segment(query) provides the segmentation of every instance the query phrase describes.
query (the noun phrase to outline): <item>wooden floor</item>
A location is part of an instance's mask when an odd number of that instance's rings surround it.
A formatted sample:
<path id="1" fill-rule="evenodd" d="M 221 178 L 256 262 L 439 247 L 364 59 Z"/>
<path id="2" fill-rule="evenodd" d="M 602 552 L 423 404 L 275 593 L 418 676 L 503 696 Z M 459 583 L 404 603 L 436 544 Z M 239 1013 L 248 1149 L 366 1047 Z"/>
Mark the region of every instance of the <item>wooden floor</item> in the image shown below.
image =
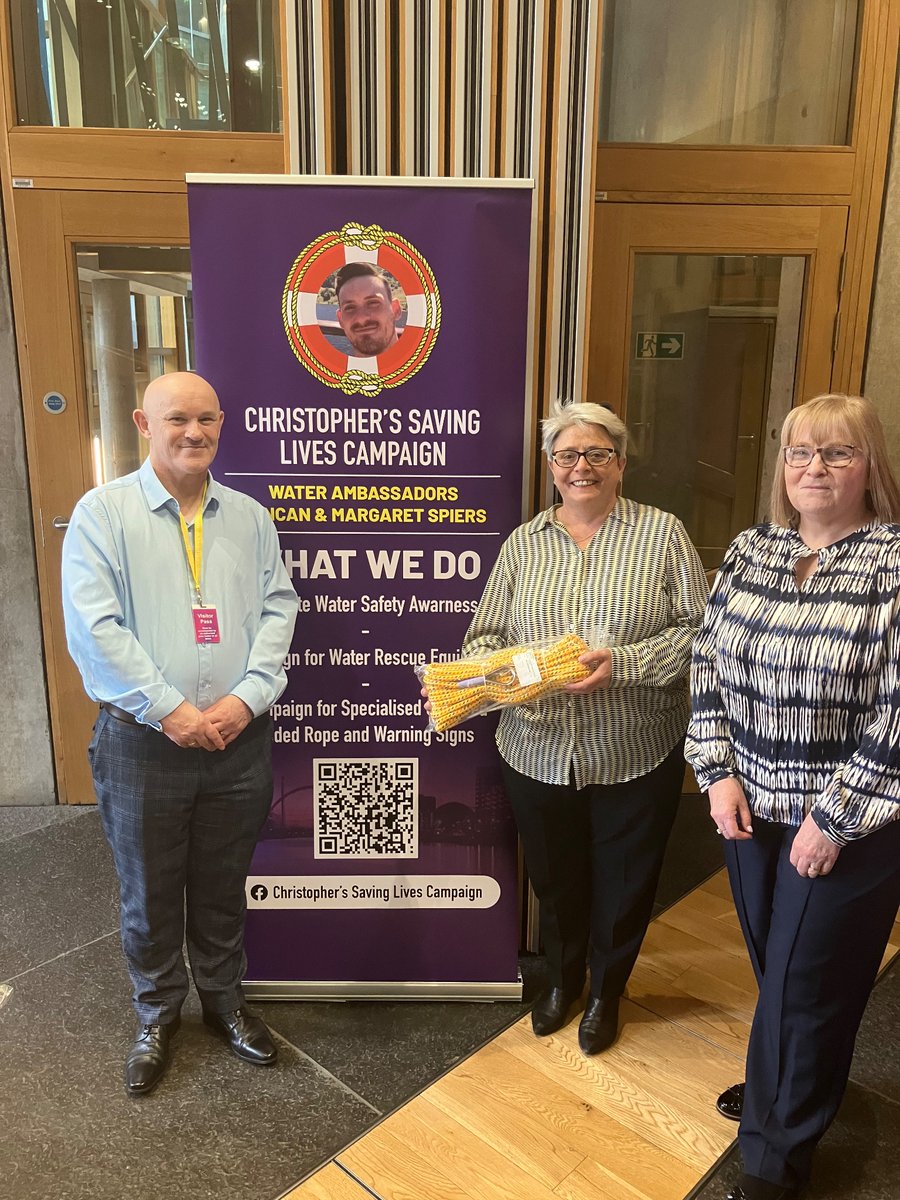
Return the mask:
<path id="1" fill-rule="evenodd" d="M 577 1018 L 551 1039 L 535 1039 L 526 1016 L 374 1128 L 286 1196 L 285 1200 L 430 1200 L 682 1200 L 730 1145 L 737 1127 L 716 1115 L 712 1100 L 725 1087 L 741 1079 L 756 989 L 723 871 L 659 916 L 651 925 L 621 1009 L 619 1041 L 605 1054 L 588 1060 L 577 1047 Z M 900 920 L 885 959 L 900 951 Z"/>

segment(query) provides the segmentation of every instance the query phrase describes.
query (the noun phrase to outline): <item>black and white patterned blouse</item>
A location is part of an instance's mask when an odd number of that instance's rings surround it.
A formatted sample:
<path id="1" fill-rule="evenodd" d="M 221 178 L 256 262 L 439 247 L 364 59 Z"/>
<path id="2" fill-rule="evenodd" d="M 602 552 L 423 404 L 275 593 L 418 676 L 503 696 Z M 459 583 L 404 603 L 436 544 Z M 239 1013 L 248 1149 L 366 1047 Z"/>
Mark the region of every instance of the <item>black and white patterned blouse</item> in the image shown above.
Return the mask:
<path id="1" fill-rule="evenodd" d="M 730 547 L 716 581 L 693 652 L 692 705 L 686 752 L 702 790 L 723 777 L 735 776 L 742 784 L 752 812 L 764 819 L 798 826 L 810 811 L 822 831 L 839 845 L 863 837 L 900 816 L 900 524 L 872 524 L 817 552 L 819 565 L 800 588 L 795 577 L 796 562 L 811 553 L 796 531 L 767 523 L 740 534 Z"/>

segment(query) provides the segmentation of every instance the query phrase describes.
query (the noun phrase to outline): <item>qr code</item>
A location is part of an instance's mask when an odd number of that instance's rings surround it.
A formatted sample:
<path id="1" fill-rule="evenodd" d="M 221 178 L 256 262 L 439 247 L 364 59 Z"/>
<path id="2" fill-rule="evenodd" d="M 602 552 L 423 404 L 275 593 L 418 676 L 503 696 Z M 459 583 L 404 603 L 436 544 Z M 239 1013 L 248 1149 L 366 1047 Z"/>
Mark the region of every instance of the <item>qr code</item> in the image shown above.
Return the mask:
<path id="1" fill-rule="evenodd" d="M 418 857 L 418 759 L 316 759 L 313 764 L 314 858 L 350 858 L 354 859 L 413 858 Z"/>

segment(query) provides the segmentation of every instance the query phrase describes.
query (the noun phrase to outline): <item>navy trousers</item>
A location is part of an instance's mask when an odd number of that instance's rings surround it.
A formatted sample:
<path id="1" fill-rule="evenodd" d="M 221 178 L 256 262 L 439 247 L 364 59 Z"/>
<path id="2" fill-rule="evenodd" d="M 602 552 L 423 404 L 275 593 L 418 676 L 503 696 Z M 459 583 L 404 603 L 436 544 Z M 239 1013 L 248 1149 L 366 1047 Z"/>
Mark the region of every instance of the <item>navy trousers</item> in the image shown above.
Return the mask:
<path id="1" fill-rule="evenodd" d="M 856 1036 L 900 903 L 900 820 L 842 848 L 831 874 L 811 879 L 800 876 L 788 860 L 797 827 L 753 819 L 753 840 L 726 842 L 726 858 L 736 907 L 760 989 L 748 1050 L 746 1085 L 739 1139 L 746 1173 L 782 1186 L 797 1187 L 808 1181 L 814 1149 L 835 1117 L 848 1081 Z"/>
<path id="2" fill-rule="evenodd" d="M 582 990 L 589 949 L 591 994 L 599 999 L 620 996 L 631 973 L 647 929 L 668 837 L 676 814 L 684 775 L 683 742 L 679 742 L 669 755 L 650 773 L 620 784 L 585 786 L 547 784 L 524 776 L 503 762 L 504 780 L 522 842 L 527 870 L 540 905 L 541 935 L 552 986 L 563 987 L 573 996 Z"/>
<path id="3" fill-rule="evenodd" d="M 246 909 L 245 884 L 253 850 L 270 807 L 272 795 L 271 743 L 272 723 L 268 713 L 256 719 L 222 752 L 181 748 L 151 727 L 124 723 L 101 710 L 89 751 L 100 815 L 119 878 L 122 944 L 133 986 L 133 1003 L 140 1022 L 168 1024 L 175 1019 L 190 987 L 182 949 L 185 938 L 193 978 L 204 1007 L 215 1012 L 233 1011 L 243 1003 L 241 983 L 247 964 L 242 944 Z"/>

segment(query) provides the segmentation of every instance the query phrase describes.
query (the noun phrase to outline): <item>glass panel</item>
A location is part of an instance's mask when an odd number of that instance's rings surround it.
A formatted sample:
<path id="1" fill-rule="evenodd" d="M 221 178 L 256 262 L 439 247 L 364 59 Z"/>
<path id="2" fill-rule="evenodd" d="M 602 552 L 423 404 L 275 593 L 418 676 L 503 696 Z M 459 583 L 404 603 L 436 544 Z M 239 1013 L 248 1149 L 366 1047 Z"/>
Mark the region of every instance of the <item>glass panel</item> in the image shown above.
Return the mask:
<path id="1" fill-rule="evenodd" d="M 606 0 L 603 7 L 600 140 L 609 142 L 675 143 L 717 145 L 845 145 L 848 141 L 860 2 L 854 0 L 661 0 Z"/>
<path id="2" fill-rule="evenodd" d="M 95 483 L 101 484 L 138 468 L 146 452 L 146 442 L 140 437 L 131 417 L 148 383 L 164 373 L 193 369 L 193 333 L 190 258 L 188 247 L 101 245 L 77 245 L 76 250 L 85 375 Z"/>
<path id="3" fill-rule="evenodd" d="M 254 0 L 231 6 L 222 0 L 71 0 L 15 0 L 12 26 L 18 119 L 20 124 L 61 126 L 274 132 L 280 131 L 280 63 L 277 0 Z"/>
<path id="4" fill-rule="evenodd" d="M 764 517 L 770 480 L 777 460 L 778 430 L 793 401 L 806 261 L 805 257 L 639 254 L 635 255 L 627 413 L 629 445 L 623 491 L 629 497 L 673 512 L 682 519 L 708 570 L 717 568 L 732 537 Z"/>

